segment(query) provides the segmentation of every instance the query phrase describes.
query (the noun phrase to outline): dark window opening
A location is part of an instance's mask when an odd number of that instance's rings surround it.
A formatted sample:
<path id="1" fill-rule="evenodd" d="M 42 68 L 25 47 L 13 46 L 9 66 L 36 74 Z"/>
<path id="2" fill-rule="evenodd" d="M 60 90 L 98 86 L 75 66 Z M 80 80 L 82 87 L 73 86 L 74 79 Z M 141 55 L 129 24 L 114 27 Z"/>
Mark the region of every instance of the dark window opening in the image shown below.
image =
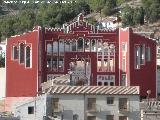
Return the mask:
<path id="1" fill-rule="evenodd" d="M 108 86 L 108 82 L 104 82 L 104 86 Z"/>
<path id="2" fill-rule="evenodd" d="M 110 86 L 114 86 L 114 82 L 110 82 Z"/>
<path id="3" fill-rule="evenodd" d="M 13 59 L 15 59 L 13 60 L 18 59 L 18 50 L 17 46 L 13 46 L 13 53 L 12 51 L 13 55 Z"/>
<path id="4" fill-rule="evenodd" d="M 31 56 L 30 51 L 30 47 L 28 45 L 26 48 L 26 64 L 25 62 L 26 66 L 26 67 L 30 67 L 31 66 L 30 61 L 30 54 Z"/>
<path id="5" fill-rule="evenodd" d="M 98 82 L 98 86 L 102 86 L 102 82 Z"/>
<path id="6" fill-rule="evenodd" d="M 28 114 L 34 114 L 34 107 L 32 106 L 33 107 L 28 107 Z"/>
<path id="7" fill-rule="evenodd" d="M 21 43 L 20 46 L 20 63 L 24 63 L 24 45 L 25 47 L 24 43 Z"/>

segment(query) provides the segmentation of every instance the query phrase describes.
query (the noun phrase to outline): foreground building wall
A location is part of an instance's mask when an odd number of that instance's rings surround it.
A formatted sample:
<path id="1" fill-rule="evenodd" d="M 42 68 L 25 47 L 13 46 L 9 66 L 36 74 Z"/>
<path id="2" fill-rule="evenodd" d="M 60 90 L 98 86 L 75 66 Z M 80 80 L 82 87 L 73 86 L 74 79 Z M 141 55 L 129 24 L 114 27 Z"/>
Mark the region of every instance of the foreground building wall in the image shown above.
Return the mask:
<path id="1" fill-rule="evenodd" d="M 108 117 L 111 117 L 116 120 L 139 120 L 140 118 L 139 98 L 138 91 L 138 87 L 97 87 L 93 86 L 83 87 L 61 86 L 54 86 L 49 89 L 46 94 L 38 97 L 21 105 L 17 106 L 15 110 L 15 116 L 20 118 L 24 120 L 32 119 L 37 120 L 47 120 L 50 118 L 57 120 L 62 120 L 60 119 L 69 120 L 105 120 L 110 118 Z M 126 89 L 130 90 L 127 93 Z"/>

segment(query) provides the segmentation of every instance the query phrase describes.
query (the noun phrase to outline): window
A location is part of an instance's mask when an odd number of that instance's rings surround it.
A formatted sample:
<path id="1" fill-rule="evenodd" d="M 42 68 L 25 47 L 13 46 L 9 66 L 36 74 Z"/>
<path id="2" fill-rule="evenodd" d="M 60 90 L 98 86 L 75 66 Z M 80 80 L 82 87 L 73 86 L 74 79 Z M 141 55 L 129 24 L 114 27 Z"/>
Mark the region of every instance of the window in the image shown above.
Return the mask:
<path id="1" fill-rule="evenodd" d="M 121 86 L 125 86 L 126 84 L 126 74 L 122 74 L 121 79 Z"/>
<path id="2" fill-rule="evenodd" d="M 52 59 L 52 71 L 56 72 L 57 70 L 58 72 L 58 64 L 57 57 L 56 57 Z"/>
<path id="3" fill-rule="evenodd" d="M 110 86 L 114 86 L 114 82 L 110 82 Z"/>
<path id="4" fill-rule="evenodd" d="M 32 106 L 28 107 L 28 114 L 34 114 L 34 108 L 35 107 Z"/>
<path id="5" fill-rule="evenodd" d="M 59 71 L 62 72 L 64 71 L 64 59 L 63 58 L 59 58 L 59 64 L 58 68 L 59 66 Z"/>
<path id="6" fill-rule="evenodd" d="M 119 120 L 127 120 L 127 116 L 119 116 Z"/>
<path id="7" fill-rule="evenodd" d="M 114 97 L 107 97 L 107 104 L 114 104 Z"/>
<path id="8" fill-rule="evenodd" d="M 78 44 L 78 50 L 79 52 L 83 52 L 84 50 L 84 42 L 83 38 L 79 38 L 77 42 Z"/>
<path id="9" fill-rule="evenodd" d="M 58 43 L 59 42 L 55 41 L 53 43 L 53 55 L 58 55 Z"/>
<path id="10" fill-rule="evenodd" d="M 126 70 L 126 59 L 124 57 L 122 60 L 122 72 L 125 72 Z"/>
<path id="11" fill-rule="evenodd" d="M 135 46 L 135 67 L 136 69 L 140 69 L 140 47 L 139 46 Z"/>
<path id="12" fill-rule="evenodd" d="M 88 109 L 87 107 L 88 111 L 96 111 L 96 98 L 88 98 Z"/>
<path id="13" fill-rule="evenodd" d="M 106 115 L 106 120 L 114 120 L 114 115 Z"/>
<path id="14" fill-rule="evenodd" d="M 52 101 L 52 106 L 53 104 L 52 108 L 53 106 L 53 111 L 56 111 L 54 112 L 59 111 L 59 98 L 53 98 Z"/>
<path id="15" fill-rule="evenodd" d="M 108 86 L 108 82 L 104 82 L 104 86 Z"/>
<path id="16" fill-rule="evenodd" d="M 97 43 L 97 52 L 101 53 L 102 54 L 103 47 L 102 40 L 98 40 Z"/>
<path id="17" fill-rule="evenodd" d="M 96 52 L 97 47 L 96 40 L 91 40 L 91 50 L 92 52 Z"/>
<path id="18" fill-rule="evenodd" d="M 102 59 L 98 59 L 97 64 L 97 70 L 98 72 L 102 72 Z"/>
<path id="19" fill-rule="evenodd" d="M 18 59 L 18 47 L 17 46 L 13 46 L 12 51 L 12 58 L 13 60 Z"/>
<path id="20" fill-rule="evenodd" d="M 87 38 L 87 40 L 85 40 L 85 52 L 90 52 L 90 42 Z"/>
<path id="21" fill-rule="evenodd" d="M 47 55 L 52 55 L 52 45 L 53 44 L 49 43 L 47 45 Z"/>
<path id="22" fill-rule="evenodd" d="M 65 42 L 65 52 L 69 52 L 70 50 L 70 42 L 71 41 L 67 40 Z"/>
<path id="23" fill-rule="evenodd" d="M 96 116 L 89 116 L 88 115 L 87 120 L 96 120 Z"/>
<path id="24" fill-rule="evenodd" d="M 74 115 L 73 116 L 73 120 L 78 120 L 78 115 L 76 114 Z"/>
<path id="25" fill-rule="evenodd" d="M 128 103 L 128 99 L 126 98 L 120 98 L 119 101 L 119 110 L 122 111 L 127 111 L 128 109 L 127 105 Z"/>
<path id="26" fill-rule="evenodd" d="M 150 47 L 146 47 L 146 61 L 150 61 L 151 59 L 151 52 Z"/>
<path id="27" fill-rule="evenodd" d="M 145 63 L 145 45 L 143 44 L 144 45 L 140 45 L 140 63 L 144 65 Z"/>
<path id="28" fill-rule="evenodd" d="M 77 51 L 77 47 L 76 46 L 77 42 L 76 44 L 76 40 L 72 40 L 72 51 Z"/>
<path id="29" fill-rule="evenodd" d="M 115 70 L 115 65 L 114 58 L 111 58 L 109 61 L 109 72 L 114 72 Z"/>
<path id="30" fill-rule="evenodd" d="M 20 64 L 23 63 L 24 63 L 24 45 L 25 47 L 24 43 L 20 43 L 20 54 L 19 52 L 20 59 L 19 60 Z"/>
<path id="31" fill-rule="evenodd" d="M 102 82 L 98 82 L 98 86 L 102 86 Z"/>
<path id="32" fill-rule="evenodd" d="M 64 55 L 64 41 L 63 40 L 59 40 L 59 55 L 62 56 Z"/>
<path id="33" fill-rule="evenodd" d="M 25 52 L 26 50 L 25 55 L 26 58 L 25 59 L 25 66 L 27 67 L 31 67 L 31 50 L 29 46 L 27 46 Z"/>

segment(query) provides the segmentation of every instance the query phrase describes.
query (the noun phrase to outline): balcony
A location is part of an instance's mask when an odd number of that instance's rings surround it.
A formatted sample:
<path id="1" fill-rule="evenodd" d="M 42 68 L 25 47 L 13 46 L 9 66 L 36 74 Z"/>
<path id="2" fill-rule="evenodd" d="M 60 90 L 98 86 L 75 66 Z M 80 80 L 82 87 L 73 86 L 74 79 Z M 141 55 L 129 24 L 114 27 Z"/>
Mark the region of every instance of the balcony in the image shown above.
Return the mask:
<path id="1" fill-rule="evenodd" d="M 53 111 L 54 113 L 58 113 L 63 111 L 63 107 L 59 104 L 55 104 L 54 106 L 53 104 Z"/>
<path id="2" fill-rule="evenodd" d="M 93 113 L 97 112 L 97 105 L 95 103 L 91 103 L 87 105 L 87 111 L 91 113 Z"/>
<path id="3" fill-rule="evenodd" d="M 129 108 L 129 106 L 128 108 L 125 104 L 125 106 L 120 106 L 119 108 L 119 112 L 124 113 L 125 112 L 129 112 L 130 111 Z"/>

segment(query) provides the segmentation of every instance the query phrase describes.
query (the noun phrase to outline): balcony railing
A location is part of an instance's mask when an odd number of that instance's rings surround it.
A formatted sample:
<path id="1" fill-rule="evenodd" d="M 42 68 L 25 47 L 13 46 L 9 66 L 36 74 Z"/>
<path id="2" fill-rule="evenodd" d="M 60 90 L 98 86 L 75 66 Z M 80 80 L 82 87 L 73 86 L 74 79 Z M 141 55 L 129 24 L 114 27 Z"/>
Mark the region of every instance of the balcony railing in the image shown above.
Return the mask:
<path id="1" fill-rule="evenodd" d="M 129 112 L 129 107 L 127 106 L 120 106 L 119 109 L 120 112 Z"/>

